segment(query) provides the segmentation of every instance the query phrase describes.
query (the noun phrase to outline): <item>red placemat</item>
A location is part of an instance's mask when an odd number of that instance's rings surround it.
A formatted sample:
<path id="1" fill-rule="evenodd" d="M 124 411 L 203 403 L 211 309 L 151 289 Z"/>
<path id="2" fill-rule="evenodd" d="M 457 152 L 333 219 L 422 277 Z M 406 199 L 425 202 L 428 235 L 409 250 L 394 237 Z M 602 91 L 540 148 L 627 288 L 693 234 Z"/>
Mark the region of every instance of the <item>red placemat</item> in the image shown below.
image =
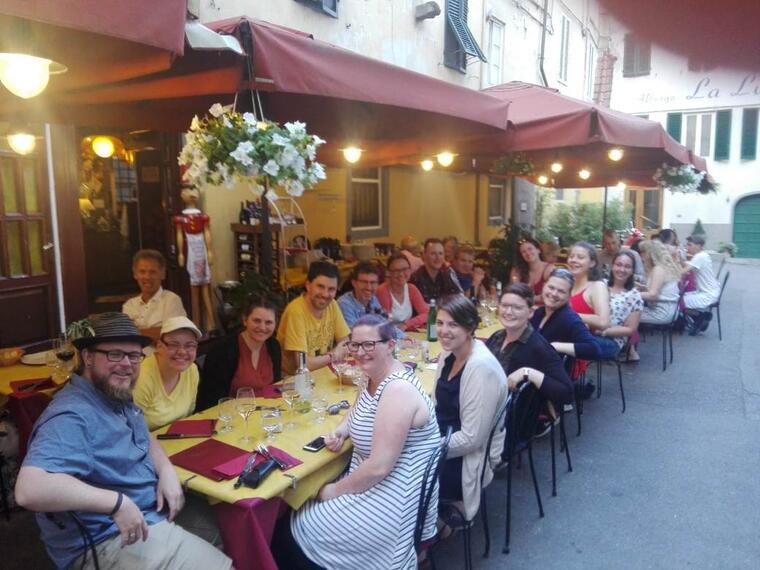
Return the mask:
<path id="1" fill-rule="evenodd" d="M 220 475 L 227 479 L 239 476 L 245 466 L 248 456 L 247 454 L 244 456 L 236 458 L 216 466 L 212 469 Z M 268 446 L 269 451 L 273 456 L 282 461 L 289 466 L 282 471 L 286 471 L 302 463 L 302 461 L 290 455 L 284 451 L 274 446 Z M 254 467 L 267 459 L 263 455 L 257 454 L 253 464 Z"/>
<path id="2" fill-rule="evenodd" d="M 175 465 L 186 469 L 215 481 L 220 481 L 232 478 L 238 474 L 226 476 L 214 471 L 214 467 L 241 457 L 245 458 L 249 455 L 248 451 L 235 447 L 214 439 L 209 439 L 169 457 L 171 462 Z"/>
<path id="3" fill-rule="evenodd" d="M 213 435 L 216 420 L 210 419 L 202 419 L 198 420 L 181 420 L 173 422 L 169 427 L 166 433 L 168 434 L 191 435 L 195 435 L 201 437 L 205 436 L 209 437 Z"/>
<path id="4" fill-rule="evenodd" d="M 44 378 L 21 380 L 11 382 L 10 385 L 14 393 L 19 394 L 33 393 L 36 391 L 44 390 L 57 387 L 57 385 L 50 377 Z M 25 386 L 30 387 L 25 389 Z"/>

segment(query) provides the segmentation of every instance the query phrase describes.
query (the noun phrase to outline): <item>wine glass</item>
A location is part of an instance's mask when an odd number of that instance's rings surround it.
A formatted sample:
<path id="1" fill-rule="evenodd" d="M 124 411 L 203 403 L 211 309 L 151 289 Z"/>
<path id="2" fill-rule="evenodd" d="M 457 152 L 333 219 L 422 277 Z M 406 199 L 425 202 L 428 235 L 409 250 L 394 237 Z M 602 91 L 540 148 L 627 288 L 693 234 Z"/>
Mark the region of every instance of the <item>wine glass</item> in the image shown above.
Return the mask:
<path id="1" fill-rule="evenodd" d="M 311 406 L 316 415 L 315 420 L 316 423 L 320 424 L 325 422 L 328 405 L 327 399 L 324 395 L 320 394 L 312 399 Z"/>
<path id="2" fill-rule="evenodd" d="M 262 427 L 267 434 L 266 442 L 271 444 L 275 439 L 275 433 L 278 431 L 282 431 L 282 415 L 280 409 L 276 407 L 263 407 L 261 410 L 261 419 Z"/>
<path id="3" fill-rule="evenodd" d="M 62 368 L 62 362 L 58 357 L 58 353 L 60 349 L 60 338 L 56 338 L 51 340 L 51 348 L 45 354 L 45 365 L 51 369 L 51 378 L 57 383 L 65 379 L 65 372 Z"/>
<path id="4" fill-rule="evenodd" d="M 253 388 L 244 387 L 237 390 L 236 397 L 236 409 L 238 413 L 245 421 L 244 435 L 240 440 L 240 442 L 247 445 L 253 443 L 253 438 L 249 436 L 249 430 L 248 421 L 250 416 L 254 413 L 256 408 L 255 401 L 255 396 Z"/>
<path id="5" fill-rule="evenodd" d="M 296 425 L 294 421 L 294 406 L 300 399 L 300 395 L 292 383 L 287 385 L 283 385 L 282 396 L 283 399 L 288 406 L 289 410 L 289 420 L 285 425 L 285 429 L 291 430 L 295 429 Z"/>
<path id="6" fill-rule="evenodd" d="M 352 369 L 352 378 L 353 382 L 356 386 L 360 392 L 366 388 L 368 383 L 368 377 L 359 366 L 354 366 Z"/>
<path id="7" fill-rule="evenodd" d="M 64 333 L 57 340 L 54 344 L 53 351 L 59 362 L 59 369 L 66 380 L 70 375 L 74 368 L 74 363 L 75 351 L 73 345 Z"/>
<path id="8" fill-rule="evenodd" d="M 233 430 L 231 424 L 235 410 L 235 399 L 228 397 L 223 397 L 218 400 L 218 418 L 223 423 L 222 427 L 219 431 L 219 433 L 227 433 Z"/>

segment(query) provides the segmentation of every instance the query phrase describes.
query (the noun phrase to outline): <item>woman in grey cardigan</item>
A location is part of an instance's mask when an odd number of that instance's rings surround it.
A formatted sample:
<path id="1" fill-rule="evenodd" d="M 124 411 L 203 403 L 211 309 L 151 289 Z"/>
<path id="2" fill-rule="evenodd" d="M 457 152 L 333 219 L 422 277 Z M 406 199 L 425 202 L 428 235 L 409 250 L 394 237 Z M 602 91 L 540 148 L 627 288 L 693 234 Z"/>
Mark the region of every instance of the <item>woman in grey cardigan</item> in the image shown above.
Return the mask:
<path id="1" fill-rule="evenodd" d="M 507 398 L 507 382 L 503 368 L 485 345 L 473 337 L 479 321 L 477 308 L 461 294 L 443 298 L 439 306 L 436 323 L 438 337 L 443 350 L 440 354 L 436 376 L 436 413 L 442 436 L 450 426 L 453 430 L 447 460 L 441 470 L 440 499 L 462 502 L 464 515 L 469 521 L 476 515 L 479 507 L 481 484 L 481 476 L 488 437 Z M 497 465 L 504 442 L 504 431 L 496 432 L 489 453 L 493 460 L 487 466 L 483 483 L 487 485 L 493 477 L 491 465 Z"/>

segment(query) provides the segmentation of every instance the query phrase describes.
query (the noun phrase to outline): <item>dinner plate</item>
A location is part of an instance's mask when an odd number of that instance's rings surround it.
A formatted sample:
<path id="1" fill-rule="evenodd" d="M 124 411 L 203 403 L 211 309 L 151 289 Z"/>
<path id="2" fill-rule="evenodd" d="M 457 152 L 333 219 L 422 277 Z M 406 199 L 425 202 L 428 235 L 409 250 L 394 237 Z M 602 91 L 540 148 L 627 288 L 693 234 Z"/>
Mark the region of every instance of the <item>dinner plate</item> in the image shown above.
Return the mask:
<path id="1" fill-rule="evenodd" d="M 47 356 L 49 351 L 37 352 L 39 353 L 26 354 L 21 358 L 21 362 L 26 365 L 35 366 L 40 366 L 45 365 L 47 360 Z"/>

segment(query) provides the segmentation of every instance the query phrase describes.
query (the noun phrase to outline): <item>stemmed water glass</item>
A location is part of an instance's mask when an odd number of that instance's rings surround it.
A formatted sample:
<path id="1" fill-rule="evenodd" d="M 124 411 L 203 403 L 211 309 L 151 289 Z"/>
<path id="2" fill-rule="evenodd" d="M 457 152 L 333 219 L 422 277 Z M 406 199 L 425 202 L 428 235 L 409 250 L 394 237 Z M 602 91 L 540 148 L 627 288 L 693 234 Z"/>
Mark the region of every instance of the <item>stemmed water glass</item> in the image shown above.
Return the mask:
<path id="1" fill-rule="evenodd" d="M 289 420 L 285 424 L 285 429 L 291 430 L 295 429 L 296 425 L 294 421 L 294 407 L 300 399 L 300 395 L 293 383 L 283 384 L 282 397 L 289 409 Z"/>
<path id="2" fill-rule="evenodd" d="M 218 418 L 223 424 L 218 433 L 227 433 L 233 430 L 231 424 L 235 408 L 235 399 L 228 397 L 223 397 L 218 400 Z"/>
<path id="3" fill-rule="evenodd" d="M 268 406 L 261 409 L 261 419 L 262 427 L 267 434 L 267 438 L 266 439 L 267 443 L 272 443 L 275 439 L 275 433 L 282 430 L 282 415 L 280 409 L 276 407 L 270 407 Z"/>
<path id="4" fill-rule="evenodd" d="M 240 441 L 242 444 L 248 445 L 252 443 L 253 439 L 249 434 L 249 430 L 248 421 L 250 416 L 254 413 L 256 408 L 255 401 L 255 394 L 253 388 L 244 387 L 237 390 L 236 397 L 236 410 L 243 418 L 245 422 L 244 434 Z"/>

